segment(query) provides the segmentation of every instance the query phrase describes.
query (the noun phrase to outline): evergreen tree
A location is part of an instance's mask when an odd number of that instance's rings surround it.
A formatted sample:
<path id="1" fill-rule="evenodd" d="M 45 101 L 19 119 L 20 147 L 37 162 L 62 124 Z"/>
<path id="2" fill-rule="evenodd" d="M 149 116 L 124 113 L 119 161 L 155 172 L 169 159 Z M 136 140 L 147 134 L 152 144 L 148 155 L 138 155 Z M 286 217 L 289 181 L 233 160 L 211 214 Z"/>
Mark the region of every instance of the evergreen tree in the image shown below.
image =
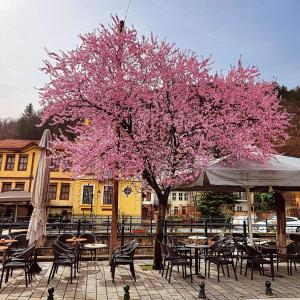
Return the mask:
<path id="1" fill-rule="evenodd" d="M 217 218 L 224 217 L 227 219 L 233 214 L 235 203 L 236 205 L 238 197 L 236 193 L 214 192 L 204 192 L 199 194 L 195 200 L 195 205 L 197 206 L 197 210 L 201 212 L 204 217 L 210 217 Z"/>

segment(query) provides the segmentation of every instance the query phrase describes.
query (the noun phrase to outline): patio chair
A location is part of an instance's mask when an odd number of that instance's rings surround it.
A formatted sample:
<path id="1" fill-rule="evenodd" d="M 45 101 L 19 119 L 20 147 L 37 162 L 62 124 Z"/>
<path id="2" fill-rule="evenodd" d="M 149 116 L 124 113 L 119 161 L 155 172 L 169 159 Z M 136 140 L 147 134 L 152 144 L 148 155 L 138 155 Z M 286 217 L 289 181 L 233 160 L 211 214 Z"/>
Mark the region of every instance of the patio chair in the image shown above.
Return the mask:
<path id="1" fill-rule="evenodd" d="M 233 243 L 230 241 L 223 244 L 219 244 L 218 248 L 215 249 L 215 251 L 211 252 L 207 259 L 209 264 L 208 267 L 208 277 L 210 277 L 210 269 L 211 263 L 215 264 L 217 265 L 217 269 L 218 283 L 220 280 L 220 266 L 221 266 L 223 274 L 224 275 L 225 275 L 224 268 L 225 265 L 227 269 L 227 274 L 230 278 L 229 265 L 231 265 L 233 270 L 236 281 L 238 280 L 237 278 L 235 265 L 233 260 L 235 247 Z"/>
<path id="2" fill-rule="evenodd" d="M 134 244 L 138 242 L 134 239 L 130 241 L 122 246 L 116 247 L 112 252 L 112 256 L 114 256 L 127 252 L 130 247 Z"/>
<path id="3" fill-rule="evenodd" d="M 247 255 L 245 247 L 244 248 L 245 243 L 245 239 L 242 237 L 233 237 L 233 241 L 235 246 L 236 253 L 235 254 L 236 258 L 235 269 L 237 269 L 237 265 L 239 261 L 240 263 L 240 275 L 242 275 L 242 271 L 243 261 L 246 260 L 247 260 Z"/>
<path id="4" fill-rule="evenodd" d="M 187 265 L 190 269 L 190 273 L 189 275 L 191 278 L 191 283 L 193 283 L 192 270 L 192 261 L 191 259 L 189 260 L 183 255 L 177 251 L 173 248 L 167 245 L 167 251 L 168 263 L 166 273 L 166 278 L 170 270 L 168 282 L 170 283 L 172 272 L 173 266 L 177 266 L 179 269 L 180 265 L 182 268 L 183 278 L 187 277 L 186 273 L 186 269 Z"/>
<path id="5" fill-rule="evenodd" d="M 296 262 L 300 263 L 300 254 L 299 256 L 300 249 L 300 245 L 295 242 L 293 242 L 289 244 L 286 249 L 286 255 L 287 267 L 288 275 L 292 275 L 293 274 L 293 270 L 292 265 L 294 262 L 294 266 L 296 272 L 297 270 Z"/>
<path id="6" fill-rule="evenodd" d="M 264 265 L 270 265 L 271 271 L 272 280 L 274 280 L 274 266 L 271 265 L 271 261 L 270 260 L 263 257 L 262 253 L 256 250 L 255 248 L 248 245 L 244 245 L 246 253 L 247 253 L 247 262 L 245 272 L 245 276 L 247 276 L 248 265 L 251 265 L 251 280 L 253 280 L 253 271 L 255 267 L 259 267 L 260 274 L 262 273 L 264 276 Z"/>
<path id="7" fill-rule="evenodd" d="M 73 252 L 66 250 L 60 247 L 56 241 L 54 241 L 52 245 L 54 258 L 48 279 L 48 285 L 50 281 L 50 280 L 54 278 L 55 273 L 57 273 L 59 267 L 61 266 L 66 267 L 64 266 L 70 267 L 70 276 L 71 282 L 72 284 L 73 274 L 73 270 L 74 272 L 74 278 L 76 278 L 76 257 L 73 253 Z"/>
<path id="8" fill-rule="evenodd" d="M 27 249 L 29 241 L 26 237 L 28 235 L 24 234 L 22 234 L 15 236 L 13 239 L 17 241 L 17 242 L 12 243 L 10 249 L 10 254 L 20 253 Z"/>
<path id="9" fill-rule="evenodd" d="M 135 282 L 136 280 L 136 279 L 134 267 L 134 257 L 135 251 L 138 246 L 138 244 L 135 240 L 135 243 L 133 243 L 128 247 L 127 247 L 125 251 L 124 248 L 121 252 L 115 251 L 113 256 L 112 259 L 111 264 L 112 282 L 114 282 L 115 276 L 115 268 L 120 265 L 129 265 L 131 273 L 134 279 Z"/>
<path id="10" fill-rule="evenodd" d="M 36 245 L 35 243 L 29 247 L 21 252 L 20 252 L 16 254 L 5 262 L 2 268 L 2 270 L 0 282 L 0 288 L 1 288 L 5 270 L 6 274 L 5 283 L 9 282 L 8 281 L 9 275 L 10 273 L 12 276 L 12 271 L 16 269 L 23 269 L 25 273 L 25 281 L 26 287 L 29 285 L 27 284 L 31 282 L 33 276 L 31 270 L 31 266 L 33 261 L 32 258 Z"/>
<path id="11" fill-rule="evenodd" d="M 162 265 L 160 270 L 159 270 L 161 273 L 162 278 L 164 276 L 164 272 L 166 268 L 166 262 L 168 262 L 169 261 L 167 245 L 165 243 L 161 242 L 159 242 L 161 251 Z M 167 271 L 166 273 L 166 278 L 167 276 Z"/>
<path id="12" fill-rule="evenodd" d="M 83 242 L 83 245 L 80 246 L 79 251 L 80 259 L 82 254 L 85 251 L 89 251 L 91 256 L 91 260 L 95 259 L 96 257 L 96 249 L 86 249 L 84 244 L 94 244 L 96 243 L 96 238 L 94 234 L 90 233 L 85 233 L 80 235 L 80 238 L 85 238 L 86 240 L 87 241 Z"/>

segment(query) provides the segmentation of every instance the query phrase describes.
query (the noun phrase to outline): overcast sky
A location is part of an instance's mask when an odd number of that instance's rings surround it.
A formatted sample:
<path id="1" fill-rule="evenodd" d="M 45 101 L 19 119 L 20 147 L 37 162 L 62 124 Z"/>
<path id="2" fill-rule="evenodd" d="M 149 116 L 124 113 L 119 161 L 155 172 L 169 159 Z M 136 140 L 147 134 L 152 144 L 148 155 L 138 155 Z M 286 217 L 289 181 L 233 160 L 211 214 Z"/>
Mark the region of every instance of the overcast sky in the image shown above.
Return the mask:
<path id="1" fill-rule="evenodd" d="M 263 78 L 269 80 L 276 78 L 278 82 L 292 88 L 300 84 L 300 0 L 253 0 L 249 1 L 239 0 L 132 0 L 126 21 L 127 25 L 133 24 L 140 33 L 148 35 L 151 31 L 160 37 L 176 43 L 180 48 L 188 48 L 205 57 L 211 55 L 214 62 L 214 70 L 221 70 L 226 71 L 231 64 L 235 64 L 241 55 L 244 65 L 256 65 L 260 68 Z M 39 108 L 36 87 L 41 87 L 47 79 L 38 69 L 42 66 L 42 59 L 46 57 L 44 47 L 52 51 L 74 49 L 79 42 L 78 34 L 91 31 L 101 24 L 108 25 L 111 21 L 110 14 L 118 14 L 120 18 L 124 18 L 129 0 L 0 0 L 0 118 L 11 117 L 17 117 L 28 103 L 33 102 L 35 109 Z"/>

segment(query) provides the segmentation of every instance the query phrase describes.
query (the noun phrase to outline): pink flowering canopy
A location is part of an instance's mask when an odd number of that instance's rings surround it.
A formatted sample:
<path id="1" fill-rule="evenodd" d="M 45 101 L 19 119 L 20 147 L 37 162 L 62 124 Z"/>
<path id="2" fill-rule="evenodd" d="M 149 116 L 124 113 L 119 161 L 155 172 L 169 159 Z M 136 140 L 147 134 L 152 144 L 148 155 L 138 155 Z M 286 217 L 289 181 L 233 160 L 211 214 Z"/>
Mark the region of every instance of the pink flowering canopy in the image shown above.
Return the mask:
<path id="1" fill-rule="evenodd" d="M 77 135 L 75 141 L 69 141 L 63 136 L 57 138 L 54 146 L 65 151 L 57 151 L 55 155 L 62 160 L 62 164 L 76 175 L 93 174 L 99 179 L 108 176 L 136 176 L 141 175 L 156 192 L 169 190 L 172 186 L 194 180 L 199 174 L 199 170 L 215 158 L 228 155 L 234 160 L 252 158 L 254 151 L 262 161 L 275 152 L 275 146 L 287 139 L 286 129 L 289 125 L 290 116 L 280 106 L 274 84 L 260 79 L 257 67 L 243 67 L 241 62 L 231 68 L 226 75 L 210 73 L 210 59 L 201 59 L 191 52 L 179 49 L 173 44 L 154 36 L 148 37 L 139 37 L 135 28 L 121 27 L 118 18 L 114 18 L 112 26 L 107 28 L 103 26 L 97 31 L 80 36 L 82 44 L 70 52 L 48 53 L 51 61 L 46 61 L 42 70 L 51 77 L 49 81 L 40 91 L 44 122 L 51 118 L 55 124 L 73 123 L 69 130 Z"/>

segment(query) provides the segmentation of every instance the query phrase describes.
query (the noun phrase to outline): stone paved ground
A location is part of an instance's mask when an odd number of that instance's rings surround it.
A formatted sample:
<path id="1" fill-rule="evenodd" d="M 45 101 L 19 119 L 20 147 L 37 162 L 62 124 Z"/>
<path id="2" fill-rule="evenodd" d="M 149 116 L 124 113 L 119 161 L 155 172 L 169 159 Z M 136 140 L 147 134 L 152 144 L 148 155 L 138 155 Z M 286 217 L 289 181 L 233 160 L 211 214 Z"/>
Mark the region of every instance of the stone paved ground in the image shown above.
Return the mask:
<path id="1" fill-rule="evenodd" d="M 152 263 L 149 261 L 136 261 L 137 282 L 133 282 L 130 275 L 127 267 L 118 267 L 116 274 L 116 282 L 112 284 L 108 263 L 106 261 L 97 263 L 89 262 L 81 262 L 81 269 L 72 285 L 69 281 L 69 269 L 60 268 L 55 279 L 50 282 L 49 287 L 55 287 L 55 292 L 54 299 L 59 300 L 63 299 L 67 300 L 74 299 L 88 300 L 97 299 L 122 299 L 123 295 L 123 284 L 129 284 L 131 299 L 197 299 L 199 284 L 202 280 L 194 275 L 194 282 L 192 285 L 189 279 L 182 279 L 181 273 L 173 272 L 172 280 L 170 285 L 157 271 L 143 271 L 139 265 Z M 240 275 L 238 277 L 238 281 L 222 275 L 218 284 L 214 267 L 210 279 L 205 279 L 206 288 L 206 292 L 208 299 L 264 299 L 268 298 L 264 294 L 264 282 L 269 278 L 260 276 L 258 271 L 255 272 L 253 281 Z M 32 300 L 43 299 L 47 299 L 48 291 L 47 279 L 50 271 L 51 263 L 42 263 L 42 272 L 34 278 L 33 282 L 26 289 L 23 273 L 16 271 L 10 279 L 8 284 L 4 284 L 0 292 L 0 300 L 5 299 Z M 274 294 L 276 298 L 293 299 L 300 298 L 300 271 L 296 272 L 296 275 L 290 276 L 286 275 L 286 270 L 282 264 L 279 271 L 285 276 L 280 278 L 276 278 L 272 285 Z"/>

